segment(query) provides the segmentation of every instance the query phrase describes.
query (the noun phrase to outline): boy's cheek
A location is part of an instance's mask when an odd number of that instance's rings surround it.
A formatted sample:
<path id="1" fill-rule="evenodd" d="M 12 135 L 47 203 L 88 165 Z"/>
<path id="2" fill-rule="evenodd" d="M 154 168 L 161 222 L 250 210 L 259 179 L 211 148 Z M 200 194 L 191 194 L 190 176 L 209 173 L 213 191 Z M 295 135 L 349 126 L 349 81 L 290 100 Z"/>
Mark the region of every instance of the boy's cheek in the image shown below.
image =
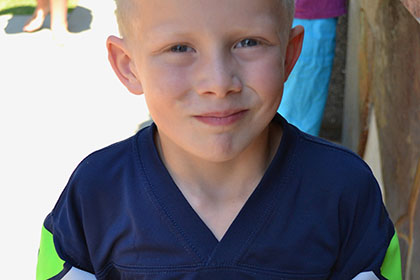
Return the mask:
<path id="1" fill-rule="evenodd" d="M 247 82 L 250 86 L 256 90 L 261 94 L 266 95 L 270 95 L 270 93 L 276 93 L 283 88 L 284 75 L 284 71 L 283 66 L 277 63 L 273 62 L 266 62 L 268 63 L 255 64 L 248 68 L 250 70 L 245 73 L 244 77 Z"/>
<path id="2" fill-rule="evenodd" d="M 189 75 L 187 70 L 185 69 L 174 67 L 157 67 L 155 68 L 150 68 L 145 74 L 144 84 L 145 92 L 153 92 L 154 94 L 158 94 L 162 96 L 174 97 L 182 94 L 188 89 L 189 79 Z"/>

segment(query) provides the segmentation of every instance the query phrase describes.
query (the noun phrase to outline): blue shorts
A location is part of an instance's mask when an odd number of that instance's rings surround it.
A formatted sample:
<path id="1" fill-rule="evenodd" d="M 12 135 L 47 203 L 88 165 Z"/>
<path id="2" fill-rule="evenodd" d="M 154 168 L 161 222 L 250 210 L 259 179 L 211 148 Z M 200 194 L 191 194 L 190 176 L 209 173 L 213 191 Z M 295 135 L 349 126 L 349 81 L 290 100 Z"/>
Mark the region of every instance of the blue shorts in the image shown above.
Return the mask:
<path id="1" fill-rule="evenodd" d="M 283 116 L 291 123 L 303 131 L 313 135 L 318 135 L 321 125 L 324 109 L 328 94 L 328 90 L 332 69 L 335 52 L 337 18 L 329 18 L 327 19 L 294 19 L 293 26 L 302 25 L 305 29 L 305 34 L 302 52 L 294 68 L 285 85 L 283 96 L 278 112 Z"/>

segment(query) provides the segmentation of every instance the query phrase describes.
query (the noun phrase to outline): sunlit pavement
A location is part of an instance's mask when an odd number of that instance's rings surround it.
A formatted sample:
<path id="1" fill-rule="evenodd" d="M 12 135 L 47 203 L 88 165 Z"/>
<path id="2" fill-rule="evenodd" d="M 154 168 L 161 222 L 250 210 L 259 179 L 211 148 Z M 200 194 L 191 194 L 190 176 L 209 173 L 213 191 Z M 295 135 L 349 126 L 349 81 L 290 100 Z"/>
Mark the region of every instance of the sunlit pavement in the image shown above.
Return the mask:
<path id="1" fill-rule="evenodd" d="M 139 124 L 149 118 L 143 97 L 130 94 L 119 82 L 108 63 L 105 45 L 107 34 L 118 34 L 113 13 L 114 7 L 113 1 L 79 0 L 79 7 L 69 17 L 69 26 L 70 32 L 65 39 L 54 39 L 50 30 L 46 29 L 30 34 L 23 33 L 19 31 L 29 16 L 0 16 L 0 127 L 1 131 L 0 160 L 0 181 L 1 249 L 2 279 L 35 279 L 35 269 L 41 226 L 45 217 L 52 208 L 76 165 L 91 152 L 132 135 Z"/>

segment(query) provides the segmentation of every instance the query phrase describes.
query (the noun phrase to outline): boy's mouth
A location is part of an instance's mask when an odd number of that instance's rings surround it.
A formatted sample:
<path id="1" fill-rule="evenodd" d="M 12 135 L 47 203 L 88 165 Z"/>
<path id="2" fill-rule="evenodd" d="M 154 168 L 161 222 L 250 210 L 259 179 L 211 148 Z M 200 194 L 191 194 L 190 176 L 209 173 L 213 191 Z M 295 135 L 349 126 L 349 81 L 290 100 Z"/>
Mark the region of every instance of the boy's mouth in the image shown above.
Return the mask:
<path id="1" fill-rule="evenodd" d="M 203 123 L 214 126 L 225 126 L 233 124 L 242 119 L 248 110 L 244 110 L 239 110 L 222 111 L 214 112 L 210 112 L 203 114 L 194 116 L 197 120 Z"/>

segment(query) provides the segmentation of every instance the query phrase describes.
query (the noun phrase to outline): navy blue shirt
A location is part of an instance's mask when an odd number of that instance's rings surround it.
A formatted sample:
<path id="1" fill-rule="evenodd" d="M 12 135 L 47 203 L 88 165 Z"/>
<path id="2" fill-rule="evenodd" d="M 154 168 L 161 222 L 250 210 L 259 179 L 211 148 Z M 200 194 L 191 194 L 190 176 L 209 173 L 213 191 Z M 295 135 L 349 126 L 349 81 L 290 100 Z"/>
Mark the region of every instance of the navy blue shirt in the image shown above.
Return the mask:
<path id="1" fill-rule="evenodd" d="M 45 227 L 53 233 L 55 246 L 60 257 L 70 265 L 95 274 L 98 279 L 307 279 L 311 280 L 332 279 L 351 279 L 362 271 L 372 271 L 381 279 L 379 271 L 391 239 L 394 234 L 394 228 L 383 205 L 380 190 L 368 166 L 355 154 L 338 146 L 302 133 L 278 115 L 272 120 L 280 123 L 283 128 L 283 136 L 277 152 L 264 176 L 220 242 L 215 237 L 189 204 L 173 181 L 158 154 L 154 141 L 155 125 L 147 127 L 128 139 L 91 154 L 77 167 L 54 209 L 45 222 Z"/>

